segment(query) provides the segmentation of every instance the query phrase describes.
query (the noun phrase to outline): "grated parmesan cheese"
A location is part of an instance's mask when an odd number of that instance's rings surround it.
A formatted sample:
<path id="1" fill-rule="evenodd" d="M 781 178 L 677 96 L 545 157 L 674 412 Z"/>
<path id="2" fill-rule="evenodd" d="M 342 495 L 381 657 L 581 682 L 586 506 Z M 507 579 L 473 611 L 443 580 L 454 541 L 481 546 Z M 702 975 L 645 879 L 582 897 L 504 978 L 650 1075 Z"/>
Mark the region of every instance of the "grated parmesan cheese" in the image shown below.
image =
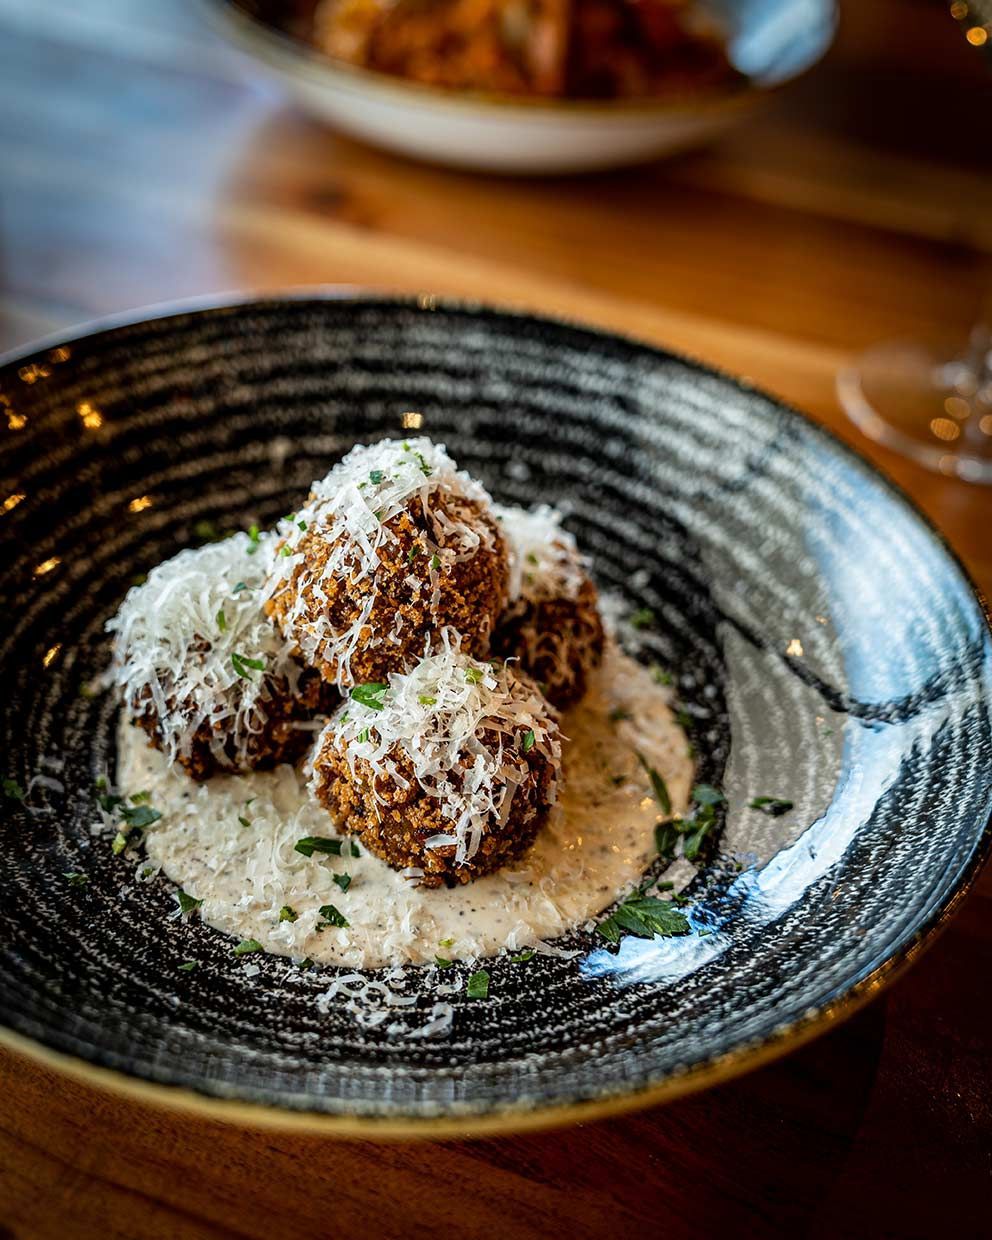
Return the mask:
<path id="1" fill-rule="evenodd" d="M 494 512 L 506 536 L 510 562 L 509 600 L 511 605 L 517 600 L 536 602 L 551 598 L 563 598 L 574 602 L 588 576 L 574 538 L 561 524 L 562 514 L 548 505 L 540 505 L 529 511 L 521 508 L 495 505 Z"/>
<path id="2" fill-rule="evenodd" d="M 521 759 L 523 737 L 528 737 L 528 748 L 547 759 L 555 772 L 547 799 L 554 804 L 561 761 L 561 741 L 555 715 L 534 683 L 506 665 L 494 665 L 469 658 L 461 652 L 458 634 L 445 628 L 436 654 L 427 654 L 410 672 L 390 674 L 380 709 L 352 699 L 329 721 L 318 742 L 318 752 L 328 745 L 346 753 L 353 775 L 360 760 L 371 767 L 373 794 L 381 804 L 386 800 L 377 790 L 381 778 L 401 787 L 409 786 L 401 770 L 411 769 L 422 792 L 437 800 L 440 814 L 451 822 L 450 831 L 435 834 L 426 841 L 426 848 L 456 847 L 455 864 L 460 866 L 475 855 L 487 829 L 507 821 L 516 789 L 528 771 Z M 311 787 L 316 790 L 322 776 L 317 758 Z"/>
<path id="3" fill-rule="evenodd" d="M 106 629 L 114 635 L 114 654 L 109 676 L 133 711 L 141 711 L 146 704 L 155 710 L 163 748 L 170 761 L 190 755 L 193 739 L 202 728 L 210 731 L 210 750 L 220 766 L 231 764 L 224 747 L 243 765 L 251 738 L 262 731 L 267 721 L 266 705 L 279 681 L 283 692 L 296 690 L 301 669 L 284 640 L 263 612 L 275 542 L 267 535 L 254 539 L 241 532 L 219 542 L 183 551 L 152 570 L 143 584 L 131 588 Z M 244 660 L 264 664 L 264 670 L 245 665 Z"/>

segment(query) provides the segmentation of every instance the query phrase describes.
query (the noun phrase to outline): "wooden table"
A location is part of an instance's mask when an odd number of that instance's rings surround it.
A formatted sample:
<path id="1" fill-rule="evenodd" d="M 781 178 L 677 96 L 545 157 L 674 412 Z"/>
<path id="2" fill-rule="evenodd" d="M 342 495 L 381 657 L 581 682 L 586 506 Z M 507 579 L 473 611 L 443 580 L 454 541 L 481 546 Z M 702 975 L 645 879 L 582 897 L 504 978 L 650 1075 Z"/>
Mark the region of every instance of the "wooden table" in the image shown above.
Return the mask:
<path id="1" fill-rule="evenodd" d="M 406 164 L 333 136 L 297 113 L 180 0 L 0 0 L 0 348 L 99 314 L 192 294 L 329 282 L 464 295 L 533 306 L 618 327 L 742 372 L 809 411 L 881 463 L 945 530 L 979 583 L 992 593 L 992 492 L 931 475 L 863 441 L 841 416 L 832 387 L 837 366 L 877 338 L 935 333 L 963 337 L 992 278 L 992 177 L 988 163 L 992 77 L 936 1 L 849 0 L 838 45 L 825 63 L 716 148 L 647 170 L 542 183 L 475 177 Z M 388 1146 L 239 1130 L 117 1100 L 5 1054 L 0 1057 L 0 1238 L 291 1237 L 547 1237 L 760 1235 L 988 1236 L 992 1166 L 992 883 L 986 875 L 944 937 L 903 981 L 851 1022 L 786 1060 L 712 1092 L 629 1118 L 513 1140 Z"/>

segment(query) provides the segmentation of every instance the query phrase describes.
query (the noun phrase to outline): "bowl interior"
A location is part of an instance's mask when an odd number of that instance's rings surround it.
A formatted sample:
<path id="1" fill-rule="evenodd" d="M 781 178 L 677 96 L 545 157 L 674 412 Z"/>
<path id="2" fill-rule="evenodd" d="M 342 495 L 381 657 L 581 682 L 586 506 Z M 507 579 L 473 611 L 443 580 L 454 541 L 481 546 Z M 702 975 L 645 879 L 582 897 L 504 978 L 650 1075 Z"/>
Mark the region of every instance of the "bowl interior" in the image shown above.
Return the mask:
<path id="1" fill-rule="evenodd" d="M 905 954 L 963 885 L 985 847 L 992 802 L 992 647 L 984 613 L 960 568 L 920 517 L 859 458 L 772 399 L 677 357 L 611 336 L 543 320 L 427 301 L 288 299 L 190 312 L 102 331 L 0 367 L 4 630 L 0 652 L 3 775 L 31 790 L 26 803 L 6 798 L 0 841 L 0 1011 L 7 1026 L 48 1046 L 144 1079 L 291 1109 L 410 1122 L 441 1114 L 474 1117 L 621 1097 L 706 1072 L 717 1059 L 775 1045 L 811 1014 L 816 1019 Z M 703 777 L 728 795 L 718 844 L 691 888 L 694 924 L 710 933 L 674 940 L 626 940 L 615 955 L 588 933 L 572 936 L 573 959 L 537 958 L 525 969 L 495 964 L 489 1000 L 458 1003 L 453 1036 L 439 1043 L 408 1035 L 427 1018 L 419 1006 L 393 1032 L 364 1028 L 340 1004 L 317 1008 L 330 976 L 255 957 L 261 972 L 248 978 L 225 937 L 196 922 L 175 921 L 169 884 L 143 882 L 92 833 L 95 773 L 111 751 L 115 704 L 85 689 L 108 658 L 103 626 L 135 576 L 194 540 L 202 521 L 223 529 L 268 522 L 295 506 L 312 479 L 355 442 L 397 432 L 408 409 L 504 502 L 558 502 L 605 588 L 658 617 L 643 653 L 672 667 Z M 795 808 L 777 818 L 748 807 L 758 795 L 789 799 Z M 194 974 L 177 970 L 191 956 L 204 962 Z"/>

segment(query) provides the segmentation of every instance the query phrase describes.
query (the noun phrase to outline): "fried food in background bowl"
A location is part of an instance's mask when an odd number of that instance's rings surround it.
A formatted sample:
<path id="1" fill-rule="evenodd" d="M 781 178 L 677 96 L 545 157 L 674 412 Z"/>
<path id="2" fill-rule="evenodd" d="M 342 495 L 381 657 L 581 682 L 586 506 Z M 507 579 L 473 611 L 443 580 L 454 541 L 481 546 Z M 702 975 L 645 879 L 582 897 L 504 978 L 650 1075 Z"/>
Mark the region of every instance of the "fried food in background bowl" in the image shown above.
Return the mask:
<path id="1" fill-rule="evenodd" d="M 748 113 L 768 91 L 793 79 L 817 62 L 832 42 L 837 16 L 835 0 L 711 0 L 482 0 L 299 0 L 289 5 L 272 0 L 206 0 L 222 31 L 277 76 L 304 109 L 351 135 L 414 158 L 485 171 L 522 174 L 569 173 L 637 163 L 707 141 Z"/>

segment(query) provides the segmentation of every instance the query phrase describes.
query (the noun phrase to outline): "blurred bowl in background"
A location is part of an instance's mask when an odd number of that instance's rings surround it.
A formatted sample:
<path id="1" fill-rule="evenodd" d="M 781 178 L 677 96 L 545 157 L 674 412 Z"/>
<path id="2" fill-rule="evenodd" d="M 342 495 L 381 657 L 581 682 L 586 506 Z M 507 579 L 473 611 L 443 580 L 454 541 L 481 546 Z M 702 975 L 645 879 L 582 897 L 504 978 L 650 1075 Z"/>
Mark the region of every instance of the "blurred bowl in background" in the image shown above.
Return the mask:
<path id="1" fill-rule="evenodd" d="M 740 76 L 719 87 L 655 98 L 579 99 L 458 91 L 414 82 L 327 57 L 299 34 L 299 17 L 293 6 L 257 0 L 203 0 L 220 31 L 279 80 L 306 111 L 354 137 L 416 159 L 463 168 L 507 174 L 563 174 L 630 165 L 679 151 L 712 139 L 750 112 L 767 92 L 796 78 L 819 60 L 831 44 L 837 24 L 836 0 L 719 0 L 708 5 L 728 34 L 727 55 Z"/>

